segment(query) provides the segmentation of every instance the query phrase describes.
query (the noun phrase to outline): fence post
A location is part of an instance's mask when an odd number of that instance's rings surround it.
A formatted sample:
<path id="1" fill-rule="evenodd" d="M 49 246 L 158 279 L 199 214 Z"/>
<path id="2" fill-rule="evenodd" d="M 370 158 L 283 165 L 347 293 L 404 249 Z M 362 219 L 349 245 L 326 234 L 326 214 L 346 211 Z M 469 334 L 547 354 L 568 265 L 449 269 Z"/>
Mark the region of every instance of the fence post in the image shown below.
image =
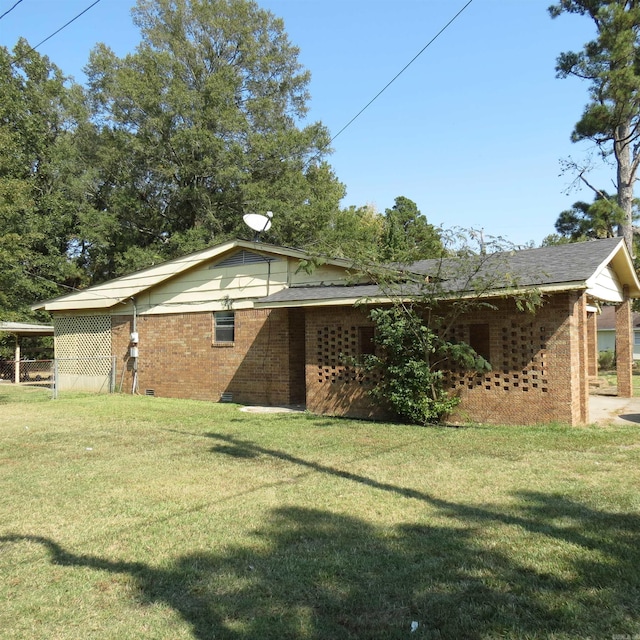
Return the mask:
<path id="1" fill-rule="evenodd" d="M 20 383 L 20 360 L 21 356 L 20 349 L 20 339 L 16 334 L 15 352 L 14 369 L 14 382 L 16 385 Z"/>
<path id="2" fill-rule="evenodd" d="M 116 356 L 112 356 L 111 368 L 110 381 L 110 386 L 109 393 L 115 393 L 116 387 Z"/>
<path id="3" fill-rule="evenodd" d="M 58 360 L 57 358 L 53 358 L 53 369 L 52 392 L 52 399 L 58 399 L 58 390 L 59 386 L 58 383 L 59 379 Z"/>

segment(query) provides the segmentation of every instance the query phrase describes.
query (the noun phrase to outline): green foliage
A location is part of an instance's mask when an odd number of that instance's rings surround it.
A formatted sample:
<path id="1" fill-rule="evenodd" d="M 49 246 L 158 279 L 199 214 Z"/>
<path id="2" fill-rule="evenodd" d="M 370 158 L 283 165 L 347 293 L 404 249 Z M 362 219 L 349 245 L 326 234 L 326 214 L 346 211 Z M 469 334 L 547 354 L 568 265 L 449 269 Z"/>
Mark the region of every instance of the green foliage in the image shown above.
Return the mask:
<path id="1" fill-rule="evenodd" d="M 380 251 L 383 244 L 384 219 L 372 206 L 352 207 L 338 211 L 331 219 L 328 226 L 319 241 L 319 250 L 324 254 L 339 258 L 349 258 L 364 262 L 372 262 L 380 259 Z"/>
<path id="2" fill-rule="evenodd" d="M 377 349 L 376 355 L 368 355 L 363 358 L 364 370 L 377 373 L 379 381 L 371 391 L 371 395 L 381 404 L 392 409 L 398 417 L 407 422 L 423 425 L 437 423 L 457 406 L 459 399 L 444 389 L 443 364 L 475 371 L 490 370 L 490 364 L 483 358 L 477 355 L 469 345 L 462 343 L 454 343 L 428 326 L 419 308 L 397 304 L 390 308 L 374 309 L 369 313 L 375 327 L 374 339 Z"/>
<path id="3" fill-rule="evenodd" d="M 329 133 L 320 122 L 299 126 L 307 112 L 309 74 L 298 62 L 298 49 L 289 42 L 282 21 L 249 0 L 140 0 L 134 10 L 134 20 L 141 30 L 142 40 L 135 53 L 119 58 L 104 44 L 94 48 L 87 68 L 90 95 L 99 129 L 84 142 L 96 168 L 92 201 L 96 210 L 109 213 L 100 233 L 86 227 L 90 258 L 97 280 L 119 274 L 125 268 L 199 249 L 214 242 L 248 234 L 241 215 L 249 211 L 275 211 L 273 228 L 262 236 L 265 241 L 302 247 L 315 246 L 336 210 L 345 190 L 323 159 L 328 150 Z M 129 259 L 135 246 L 135 260 Z"/>
<path id="4" fill-rule="evenodd" d="M 385 211 L 384 231 L 384 245 L 381 258 L 386 261 L 404 263 L 409 263 L 422 259 L 438 257 L 442 255 L 443 247 L 439 231 L 432 225 L 428 223 L 426 217 L 420 212 L 415 203 L 406 197 L 400 196 L 395 199 L 395 203 L 392 208 Z"/>
<path id="5" fill-rule="evenodd" d="M 640 158 L 640 54 L 640 4 L 626 0 L 561 0 L 549 8 L 551 16 L 555 18 L 564 13 L 580 15 L 591 19 L 596 29 L 596 35 L 594 39 L 586 43 L 580 52 L 564 52 L 558 57 L 556 69 L 559 78 L 573 76 L 590 82 L 590 99 L 572 134 L 572 141 L 589 140 L 596 143 L 604 156 L 614 154 L 617 166 L 617 183 L 618 205 L 625 215 L 621 230 L 630 248 L 632 244 L 633 228 L 633 190 Z"/>
<path id="6" fill-rule="evenodd" d="M 538 289 L 522 287 L 521 278 L 528 280 L 535 274 L 518 272 L 510 263 L 513 247 L 499 238 L 487 237 L 477 231 L 452 230 L 440 235 L 440 257 L 402 265 L 374 264 L 363 268 L 362 272 L 370 282 L 374 282 L 391 302 L 389 307 L 374 309 L 369 313 L 375 328 L 374 341 L 377 348 L 375 354 L 362 356 L 364 370 L 373 373 L 378 381 L 370 393 L 377 401 L 405 421 L 420 424 L 436 423 L 453 410 L 460 400 L 445 387 L 445 371 L 483 372 L 491 370 L 491 363 L 468 343 L 451 339 L 454 325 L 463 317 L 473 317 L 474 312 L 495 308 L 486 296 L 500 289 L 512 298 L 518 312 L 533 313 L 544 302 Z"/>
<path id="7" fill-rule="evenodd" d="M 388 262 L 408 264 L 418 260 L 443 256 L 444 249 L 442 240 L 443 232 L 429 223 L 413 201 L 406 197 L 400 196 L 395 199 L 394 206 L 380 215 L 373 206 L 353 207 L 336 212 L 331 218 L 318 243 L 319 250 L 328 255 L 353 259 L 362 264 Z"/>
<path id="8" fill-rule="evenodd" d="M 598 364 L 599 370 L 603 371 L 607 371 L 615 368 L 616 359 L 615 358 L 615 352 L 612 350 L 605 350 L 599 352 L 598 359 Z"/>
<path id="9" fill-rule="evenodd" d="M 26 41 L 20 39 L 12 53 L 0 47 L 0 83 L 3 89 L 0 104 L 0 146 L 3 151 L 0 158 L 0 317 L 7 319 L 30 318 L 29 305 L 37 300 L 63 293 L 54 283 L 73 287 L 84 282 L 83 275 L 69 255 L 73 248 L 77 221 L 86 209 L 84 198 L 84 168 L 79 159 L 74 134 L 87 120 L 80 88 L 69 84 L 57 67 L 31 49 Z"/>
<path id="10" fill-rule="evenodd" d="M 613 237 L 617 236 L 617 228 L 625 222 L 625 213 L 616 202 L 614 197 L 609 196 L 606 192 L 600 191 L 591 204 L 581 201 L 574 203 L 571 209 L 561 212 L 555 224 L 556 231 L 563 237 L 573 241 L 582 241 L 586 239 L 591 239 Z M 634 210 L 637 209 L 637 202 L 634 202 Z M 634 218 L 638 216 L 634 214 Z"/>

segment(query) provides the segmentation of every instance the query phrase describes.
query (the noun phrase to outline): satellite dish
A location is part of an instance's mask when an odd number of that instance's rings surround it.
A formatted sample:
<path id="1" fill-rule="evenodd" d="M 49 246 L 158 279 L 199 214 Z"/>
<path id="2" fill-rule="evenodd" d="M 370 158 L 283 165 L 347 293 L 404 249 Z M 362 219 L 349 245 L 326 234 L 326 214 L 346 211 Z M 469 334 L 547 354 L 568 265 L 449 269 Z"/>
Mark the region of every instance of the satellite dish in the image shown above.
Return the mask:
<path id="1" fill-rule="evenodd" d="M 250 213 L 244 215 L 243 220 L 247 226 L 256 232 L 255 240 L 257 240 L 262 232 L 269 230 L 271 226 L 271 220 L 274 214 L 270 211 L 267 211 L 265 215 Z"/>

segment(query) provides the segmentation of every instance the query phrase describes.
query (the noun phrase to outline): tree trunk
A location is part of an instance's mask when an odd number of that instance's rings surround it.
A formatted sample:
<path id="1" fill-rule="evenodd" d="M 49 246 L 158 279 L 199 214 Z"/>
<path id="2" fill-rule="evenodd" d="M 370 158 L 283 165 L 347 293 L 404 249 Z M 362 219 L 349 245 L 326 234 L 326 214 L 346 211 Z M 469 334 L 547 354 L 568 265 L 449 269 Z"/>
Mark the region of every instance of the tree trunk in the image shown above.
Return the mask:
<path id="1" fill-rule="evenodd" d="M 632 167 L 631 149 L 629 144 L 630 136 L 630 124 L 626 122 L 616 127 L 614 145 L 614 150 L 617 162 L 617 172 L 618 204 L 625 213 L 625 222 L 618 227 L 618 234 L 624 237 L 629 251 L 633 254 L 633 209 L 635 172 Z"/>

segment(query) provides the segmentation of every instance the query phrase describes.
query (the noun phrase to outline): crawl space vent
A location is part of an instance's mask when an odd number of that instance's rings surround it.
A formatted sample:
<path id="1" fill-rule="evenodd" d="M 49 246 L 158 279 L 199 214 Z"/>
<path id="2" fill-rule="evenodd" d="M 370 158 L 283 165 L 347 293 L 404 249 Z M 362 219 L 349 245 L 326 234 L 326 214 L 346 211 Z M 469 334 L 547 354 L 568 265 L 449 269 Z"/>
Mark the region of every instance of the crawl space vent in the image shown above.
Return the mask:
<path id="1" fill-rule="evenodd" d="M 221 393 L 220 400 L 222 402 L 233 402 L 233 395 L 234 394 L 226 392 L 228 393 Z"/>
<path id="2" fill-rule="evenodd" d="M 155 396 L 155 390 L 153 389 L 146 389 L 145 391 L 145 395 L 148 396 Z"/>

